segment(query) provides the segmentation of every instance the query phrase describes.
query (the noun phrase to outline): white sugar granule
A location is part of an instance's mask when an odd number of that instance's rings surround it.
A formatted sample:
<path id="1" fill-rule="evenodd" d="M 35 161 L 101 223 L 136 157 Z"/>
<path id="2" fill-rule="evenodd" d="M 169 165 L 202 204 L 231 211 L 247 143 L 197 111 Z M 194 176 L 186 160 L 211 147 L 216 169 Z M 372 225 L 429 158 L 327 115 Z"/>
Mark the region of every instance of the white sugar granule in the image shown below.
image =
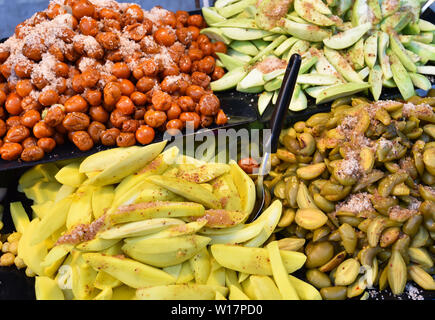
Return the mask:
<path id="1" fill-rule="evenodd" d="M 172 66 L 174 63 L 167 47 L 162 47 L 161 46 L 160 51 L 158 54 L 154 55 L 154 59 L 158 61 L 163 65 L 165 69 L 172 67 Z"/>
<path id="2" fill-rule="evenodd" d="M 433 108 L 428 104 L 423 104 L 415 105 L 411 103 L 405 103 L 403 107 L 402 112 L 403 116 L 408 117 L 412 116 L 413 115 L 424 115 L 428 116 L 432 114 L 433 114 Z"/>
<path id="3" fill-rule="evenodd" d="M 156 7 L 155 7 L 148 11 L 144 10 L 144 17 L 150 20 L 155 24 L 159 25 L 164 18 L 169 14 L 169 11 L 165 9 Z"/>
<path id="4" fill-rule="evenodd" d="M 94 68 L 97 64 L 96 60 L 92 58 L 86 57 L 84 57 L 80 59 L 80 64 L 79 62 L 78 68 L 81 72 L 85 72 L 87 70 L 91 68 Z"/>
<path id="5" fill-rule="evenodd" d="M 338 203 L 336 206 L 336 211 L 345 211 L 349 212 L 358 213 L 365 211 L 373 212 L 374 210 L 371 200 L 370 201 L 371 197 L 370 193 L 363 192 L 359 193 L 350 195 L 347 199 L 342 202 Z"/>
<path id="6" fill-rule="evenodd" d="M 343 119 L 340 124 L 336 128 L 338 132 L 339 133 L 345 137 L 345 139 L 350 139 L 351 136 L 352 138 L 352 133 L 354 129 L 358 122 L 358 121 L 357 117 L 348 115 L 343 118 Z"/>
<path id="7" fill-rule="evenodd" d="M 172 85 L 172 84 L 176 83 L 184 78 L 182 74 L 175 76 L 166 76 L 164 80 L 165 80 L 168 85 Z"/>

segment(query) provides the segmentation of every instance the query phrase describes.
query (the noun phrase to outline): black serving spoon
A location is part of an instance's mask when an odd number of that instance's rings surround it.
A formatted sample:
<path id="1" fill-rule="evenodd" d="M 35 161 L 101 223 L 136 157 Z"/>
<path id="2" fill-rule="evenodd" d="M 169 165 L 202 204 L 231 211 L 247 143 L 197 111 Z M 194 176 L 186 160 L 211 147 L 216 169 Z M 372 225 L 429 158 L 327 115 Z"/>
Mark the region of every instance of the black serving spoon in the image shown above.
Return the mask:
<path id="1" fill-rule="evenodd" d="M 291 57 L 286 69 L 285 75 L 280 90 L 277 101 L 270 123 L 271 134 L 263 147 L 263 155 L 256 182 L 256 202 L 253 210 L 248 220 L 250 222 L 255 220 L 262 213 L 265 203 L 265 192 L 263 183 L 264 177 L 270 170 L 270 155 L 277 151 L 279 139 L 286 113 L 287 113 L 295 87 L 301 64 L 301 56 L 297 54 L 293 54 Z"/>

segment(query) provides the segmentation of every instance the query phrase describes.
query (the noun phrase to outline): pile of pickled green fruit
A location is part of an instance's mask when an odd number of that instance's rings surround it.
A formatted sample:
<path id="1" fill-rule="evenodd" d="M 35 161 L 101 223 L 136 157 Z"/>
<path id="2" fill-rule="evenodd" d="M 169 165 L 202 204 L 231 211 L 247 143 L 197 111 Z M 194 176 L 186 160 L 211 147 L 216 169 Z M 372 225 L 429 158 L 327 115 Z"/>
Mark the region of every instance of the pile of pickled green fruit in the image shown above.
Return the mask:
<path id="1" fill-rule="evenodd" d="M 283 132 L 280 138 L 282 146 L 272 158 L 273 169 L 265 183 L 271 200 L 279 199 L 283 202 L 284 212 L 276 230 L 275 237 L 285 241 L 289 250 L 297 250 L 306 254 L 306 280 L 320 290 L 323 299 L 343 299 L 361 296 L 368 289 L 384 290 L 389 287 L 394 295 L 402 294 L 408 281 L 412 280 L 425 290 L 435 290 L 434 273 L 435 241 L 435 97 L 422 98 L 413 96 L 407 102 L 389 101 L 370 102 L 364 98 L 340 99 L 333 103 L 331 112 L 317 114 Z"/>
<path id="2" fill-rule="evenodd" d="M 217 40 L 224 41 L 229 47 L 228 53 L 218 53 L 219 58 L 218 63 L 229 71 L 223 78 L 211 83 L 212 90 L 219 91 L 236 87 L 238 91 L 252 93 L 262 93 L 257 104 L 261 115 L 270 102 L 275 103 L 282 83 L 287 62 L 292 54 L 297 53 L 303 57 L 302 65 L 294 94 L 290 106 L 290 110 L 299 111 L 307 108 L 307 95 L 315 98 L 317 104 L 328 102 L 340 97 L 349 96 L 358 92 L 371 92 L 374 100 L 378 100 L 384 87 L 398 89 L 404 99 L 408 99 L 415 94 L 415 88 L 426 90 L 431 89 L 431 84 L 425 75 L 435 75 L 435 67 L 425 65 L 435 60 L 434 32 L 435 25 L 419 18 L 422 2 L 418 0 L 389 0 L 383 1 L 373 0 L 329 0 L 325 3 L 320 0 L 217 0 L 214 7 L 203 8 L 203 15 L 209 26 L 201 32 Z"/>
<path id="3" fill-rule="evenodd" d="M 18 255 L 27 267 L 26 275 L 36 275 L 35 284 L 36 298 L 41 300 L 64 299 L 128 300 L 133 299 L 207 300 L 220 299 L 322 299 L 319 290 L 290 274 L 304 266 L 307 257 L 302 253 L 286 250 L 282 241 L 272 241 L 266 244 L 281 218 L 282 206 L 281 201 L 274 201 L 254 222 L 246 223 L 255 203 L 255 186 L 249 176 L 233 161 L 229 163 L 209 163 L 181 155 L 177 146 L 165 149 L 166 141 L 143 147 L 118 148 L 97 153 L 85 159 L 39 165 L 27 171 L 19 180 L 19 188 L 33 203 L 31 221 L 20 201 L 11 204 L 11 213 L 16 229 L 22 235 L 18 244 Z"/>

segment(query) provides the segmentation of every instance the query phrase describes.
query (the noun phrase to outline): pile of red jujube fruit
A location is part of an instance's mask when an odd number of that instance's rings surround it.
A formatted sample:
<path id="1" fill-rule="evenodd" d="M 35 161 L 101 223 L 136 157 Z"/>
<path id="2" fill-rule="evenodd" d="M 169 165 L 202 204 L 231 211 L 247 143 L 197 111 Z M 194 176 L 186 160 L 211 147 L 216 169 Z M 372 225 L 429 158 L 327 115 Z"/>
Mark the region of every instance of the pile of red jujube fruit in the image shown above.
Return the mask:
<path id="1" fill-rule="evenodd" d="M 229 120 L 221 108 L 219 99 L 210 89 L 210 82 L 221 78 L 225 74 L 224 69 L 216 65 L 216 52 L 226 52 L 226 45 L 219 41 L 212 41 L 199 31 L 207 26 L 201 15 L 190 15 L 185 11 L 171 12 L 159 7 L 147 11 L 135 4 L 124 4 L 109 0 L 57 0 L 50 3 L 47 10 L 38 13 L 16 27 L 14 36 L 0 46 L 0 155 L 3 160 L 39 161 L 55 148 L 69 140 L 81 151 L 88 151 L 96 145 L 127 147 L 138 143 L 144 145 L 154 142 L 156 131 L 183 130 L 189 122 L 195 129 L 225 124 Z"/>

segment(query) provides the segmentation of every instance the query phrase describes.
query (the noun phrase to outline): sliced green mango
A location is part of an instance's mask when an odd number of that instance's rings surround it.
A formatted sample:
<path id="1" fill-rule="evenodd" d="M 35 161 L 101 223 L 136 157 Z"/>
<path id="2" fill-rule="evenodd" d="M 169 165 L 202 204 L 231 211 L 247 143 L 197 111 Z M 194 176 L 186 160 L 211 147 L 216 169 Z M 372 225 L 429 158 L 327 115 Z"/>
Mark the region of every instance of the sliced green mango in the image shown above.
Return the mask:
<path id="1" fill-rule="evenodd" d="M 215 23 L 221 22 L 226 20 L 226 18 L 219 14 L 217 11 L 213 10 L 209 7 L 203 7 L 202 10 L 202 14 L 207 24 L 207 25 L 211 25 Z"/>
<path id="2" fill-rule="evenodd" d="M 411 79 L 407 71 L 400 61 L 400 60 L 392 51 L 389 57 L 390 57 L 392 73 L 393 73 L 393 78 L 404 100 L 406 100 L 415 95 L 414 87 Z"/>
<path id="3" fill-rule="evenodd" d="M 231 48 L 236 51 L 247 55 L 254 56 L 259 53 L 259 51 L 255 45 L 252 42 L 248 41 L 243 41 L 235 40 L 230 44 L 230 48 Z"/>
<path id="4" fill-rule="evenodd" d="M 176 279 L 167 273 L 159 269 L 149 266 L 128 258 L 116 256 L 110 256 L 99 253 L 86 253 L 82 255 L 86 263 L 96 270 L 101 270 L 105 272 L 129 286 L 133 288 L 141 288 L 151 286 L 163 285 L 175 283 Z"/>
<path id="5" fill-rule="evenodd" d="M 251 59 L 249 63 L 252 64 L 256 62 L 262 58 L 270 54 L 271 53 L 280 45 L 287 39 L 287 37 L 283 35 L 280 35 L 279 37 L 274 40 L 265 48 L 259 52 L 256 56 Z"/>
<path id="6" fill-rule="evenodd" d="M 268 82 L 264 85 L 264 90 L 266 90 L 268 92 L 272 92 L 281 88 L 283 80 L 283 76 L 280 76 Z"/>
<path id="7" fill-rule="evenodd" d="M 72 204 L 72 198 L 66 198 L 53 205 L 50 209 L 44 216 L 39 223 L 36 228 L 36 232 L 33 233 L 31 237 L 31 244 L 35 245 L 45 240 L 49 237 L 56 231 L 65 225 L 70 208 Z"/>
<path id="8" fill-rule="evenodd" d="M 250 299 L 255 300 L 282 300 L 282 297 L 276 284 L 271 277 L 260 275 L 251 275 L 247 280 L 242 283 L 243 290 Z"/>
<path id="9" fill-rule="evenodd" d="M 338 3 L 335 9 L 335 13 L 339 16 L 342 16 L 347 13 L 352 6 L 352 5 L 354 1 L 352 0 L 338 0 Z"/>
<path id="10" fill-rule="evenodd" d="M 171 191 L 191 201 L 202 204 L 209 208 L 216 209 L 222 208 L 219 202 L 213 194 L 205 188 L 195 183 L 190 182 L 182 179 L 170 177 L 153 176 L 148 178 L 150 182 L 154 183 Z"/>
<path id="11" fill-rule="evenodd" d="M 370 70 L 370 68 L 368 67 L 366 67 L 362 69 L 358 72 L 358 74 L 362 80 L 364 80 L 369 76 Z"/>
<path id="12" fill-rule="evenodd" d="M 396 0 L 382 0 L 381 3 L 382 16 L 385 18 L 393 14 L 399 10 L 400 6 L 400 1 Z"/>
<path id="13" fill-rule="evenodd" d="M 308 51 L 310 47 L 310 43 L 308 41 L 304 40 L 299 40 L 289 49 L 291 50 L 287 51 L 285 60 L 289 61 L 292 55 L 294 54 L 298 54 L 302 56 L 304 54 Z"/>
<path id="14" fill-rule="evenodd" d="M 228 18 L 237 14 L 244 11 L 247 7 L 256 3 L 256 0 L 242 0 L 225 6 L 221 8 L 217 8 L 218 13 L 225 17 L 226 18 Z"/>
<path id="15" fill-rule="evenodd" d="M 307 108 L 307 99 L 305 95 L 302 90 L 300 85 L 296 85 L 292 97 L 289 107 L 289 110 L 296 112 L 304 110 Z"/>
<path id="16" fill-rule="evenodd" d="M 367 22 L 351 29 L 345 31 L 332 36 L 323 40 L 323 42 L 327 47 L 338 50 L 350 47 L 354 44 L 367 32 L 371 29 L 372 25 L 370 22 Z"/>
<path id="17" fill-rule="evenodd" d="M 288 18 L 288 19 L 298 23 L 306 23 L 307 21 L 302 18 L 294 11 L 292 12 L 285 17 Z"/>
<path id="18" fill-rule="evenodd" d="M 328 102 L 336 99 L 342 97 L 348 96 L 365 90 L 369 88 L 370 84 L 363 82 L 362 83 L 352 82 L 348 83 L 336 85 L 326 89 L 320 93 L 316 100 L 316 104 L 320 104 Z"/>
<path id="19" fill-rule="evenodd" d="M 208 248 L 204 248 L 189 260 L 190 265 L 193 272 L 194 277 L 196 284 L 206 284 L 208 279 L 211 272 L 211 260 Z"/>
<path id="20" fill-rule="evenodd" d="M 400 10 L 405 11 L 409 11 L 412 15 L 412 20 L 416 22 L 419 20 L 421 12 L 421 6 L 427 1 L 413 0 L 400 0 Z"/>
<path id="21" fill-rule="evenodd" d="M 434 75 L 435 75 L 435 66 L 418 66 L 417 68 L 417 72 L 421 74 Z"/>
<path id="22" fill-rule="evenodd" d="M 34 200 L 34 204 L 39 204 L 55 199 L 56 195 L 60 189 L 62 185 L 57 182 L 51 182 L 40 181 L 31 186 L 22 190 L 28 199 Z"/>
<path id="23" fill-rule="evenodd" d="M 81 163 L 79 169 L 80 173 L 88 173 L 98 171 L 102 171 L 115 162 L 121 162 L 132 154 L 140 150 L 140 147 L 136 146 L 125 148 L 116 148 L 102 151 L 94 154 L 85 158 Z"/>
<path id="24" fill-rule="evenodd" d="M 121 162 L 117 162 L 112 165 L 107 167 L 100 173 L 94 177 L 88 180 L 88 184 L 96 186 L 103 186 L 118 183 L 124 178 L 143 169 L 146 165 L 154 159 L 162 152 L 166 145 L 167 141 L 161 141 L 163 142 L 156 143 L 146 146 L 142 147 L 138 150 L 127 157 Z"/>
<path id="25" fill-rule="evenodd" d="M 303 40 L 314 42 L 320 42 L 324 40 L 322 39 L 329 38 L 332 34 L 332 32 L 326 29 L 323 29 L 318 26 L 310 24 L 304 24 L 295 22 L 288 19 L 283 19 L 283 27 L 287 32 L 293 36 Z"/>
<path id="26" fill-rule="evenodd" d="M 377 59 L 378 51 L 378 33 L 374 33 L 366 39 L 364 45 L 364 58 L 365 62 L 369 68 L 373 68 L 376 63 Z"/>
<path id="27" fill-rule="evenodd" d="M 69 230 L 75 227 L 80 224 L 89 224 L 93 221 L 92 204 L 92 195 L 95 187 L 89 186 L 85 186 L 78 189 L 76 193 L 71 196 L 71 200 L 66 221 L 66 226 Z"/>
<path id="28" fill-rule="evenodd" d="M 127 255 L 138 261 L 157 267 L 166 267 L 178 264 L 188 260 L 196 254 L 210 242 L 211 238 L 195 235 L 187 235 L 189 236 L 184 236 L 169 238 L 146 239 L 136 242 L 127 242 L 122 248 Z"/>
<path id="29" fill-rule="evenodd" d="M 364 68 L 365 64 L 364 55 L 364 39 L 362 38 L 356 42 L 353 46 L 348 49 L 347 54 L 350 61 L 356 70 L 360 70 Z"/>
<path id="30" fill-rule="evenodd" d="M 383 79 L 382 83 L 384 87 L 391 88 L 397 88 L 397 86 L 393 79 L 393 78 L 387 80 L 383 78 Z"/>
<path id="31" fill-rule="evenodd" d="M 146 181 L 142 186 L 142 190 L 141 191 L 133 202 L 136 204 L 144 202 L 167 201 L 181 202 L 185 201 L 185 199 L 170 191 L 162 187 Z"/>
<path id="32" fill-rule="evenodd" d="M 435 31 L 435 25 L 432 23 L 428 21 L 421 19 L 419 19 L 418 24 L 419 27 L 421 31 L 427 31 L 431 32 Z"/>
<path id="33" fill-rule="evenodd" d="M 31 206 L 33 213 L 33 217 L 37 217 L 41 219 L 50 211 L 54 203 L 54 201 L 48 201 L 41 204 L 36 204 Z"/>
<path id="34" fill-rule="evenodd" d="M 269 42 L 267 42 L 262 39 L 256 39 L 251 41 L 255 46 L 256 46 L 258 50 L 262 50 L 268 46 Z"/>
<path id="35" fill-rule="evenodd" d="M 63 167 L 63 168 L 59 170 L 55 177 L 58 182 L 64 185 L 67 185 L 73 187 L 79 187 L 87 178 L 85 174 L 79 172 L 80 163 L 76 162 Z"/>
<path id="36" fill-rule="evenodd" d="M 415 87 L 426 91 L 431 89 L 432 88 L 432 84 L 431 83 L 427 77 L 421 74 L 415 73 L 411 73 L 410 71 L 409 75 Z"/>
<path id="37" fill-rule="evenodd" d="M 207 36 L 212 40 L 217 41 L 221 41 L 228 45 L 230 44 L 232 40 L 230 38 L 223 34 L 223 32 L 220 28 L 212 27 L 208 27 L 203 29 L 199 32 L 202 34 L 204 34 Z"/>
<path id="38" fill-rule="evenodd" d="M 330 75 L 326 75 L 317 73 L 312 73 L 308 74 L 305 74 L 299 75 L 297 79 L 297 83 L 301 84 L 318 85 L 331 85 L 335 84 L 340 81 L 335 77 Z"/>
<path id="39" fill-rule="evenodd" d="M 424 32 L 418 35 L 399 35 L 399 39 L 402 44 L 406 45 L 410 43 L 411 41 L 415 41 L 428 44 L 431 44 L 434 38 L 432 32 Z"/>
<path id="40" fill-rule="evenodd" d="M 398 37 L 394 34 L 390 34 L 390 48 L 399 59 L 402 64 L 408 71 L 412 72 L 416 72 L 416 65 L 408 55 L 406 52 L 406 50 L 401 43 Z"/>
<path id="41" fill-rule="evenodd" d="M 303 281 L 296 277 L 291 275 L 288 275 L 290 281 L 292 285 L 296 290 L 297 294 L 301 300 L 322 300 L 322 297 L 320 293 L 315 287 L 308 283 L 304 281 Z"/>
<path id="42" fill-rule="evenodd" d="M 421 32 L 418 22 L 413 22 L 411 21 L 402 31 L 401 33 L 403 33 L 407 35 L 419 35 Z"/>
<path id="43" fill-rule="evenodd" d="M 203 206 L 200 204 L 188 202 L 158 202 L 152 202 L 142 203 L 124 206 L 119 207 L 115 213 L 109 215 L 109 220 L 111 224 L 115 224 L 138 221 L 147 219 L 156 218 L 182 217 L 191 216 L 202 216 L 205 210 Z"/>
<path id="44" fill-rule="evenodd" d="M 413 52 L 407 49 L 405 49 L 405 50 L 407 54 L 412 60 L 415 63 L 422 61 L 421 60 L 420 56 Z"/>
<path id="45" fill-rule="evenodd" d="M 239 1 L 241 0 L 216 0 L 214 4 L 214 8 L 219 9 Z"/>
<path id="46" fill-rule="evenodd" d="M 258 111 L 260 115 L 261 116 L 262 116 L 267 107 L 270 103 L 272 99 L 273 95 L 273 92 L 264 91 L 264 92 L 259 95 L 258 104 Z"/>
<path id="47" fill-rule="evenodd" d="M 200 166 L 195 166 L 191 167 L 185 166 L 180 166 L 176 172 L 175 176 L 182 179 L 199 184 L 207 183 L 216 178 L 230 171 L 230 166 L 226 164 L 220 163 L 208 163 Z"/>
<path id="48" fill-rule="evenodd" d="M 29 217 L 24 208 L 21 202 L 14 202 L 10 203 L 10 211 L 14 226 L 16 231 L 20 232 L 22 235 L 28 226 L 29 226 L 30 222 Z"/>
<path id="49" fill-rule="evenodd" d="M 310 56 L 312 57 L 308 57 L 302 60 L 301 66 L 299 72 L 299 74 L 304 74 L 308 71 L 317 63 L 318 59 L 318 57 L 314 56 Z"/>
<path id="50" fill-rule="evenodd" d="M 92 299 L 96 296 L 97 292 L 96 288 L 93 285 L 97 275 L 97 271 L 90 266 L 83 258 L 83 255 L 78 251 L 74 250 L 71 252 L 72 260 L 70 265 L 71 267 L 72 290 L 74 297 L 78 300 L 88 300 Z"/>
<path id="51" fill-rule="evenodd" d="M 225 27 L 225 28 L 215 29 L 220 30 L 225 37 L 226 37 L 233 40 L 249 40 L 260 39 L 264 38 L 264 37 L 272 34 L 271 32 L 263 30 L 252 29 L 234 28 Z M 209 29 L 211 28 L 206 28 Z"/>
<path id="52" fill-rule="evenodd" d="M 323 26 L 330 26 L 335 25 L 334 21 L 318 11 L 314 7 L 311 0 L 294 0 L 294 8 L 298 15 L 303 18 L 303 19 L 316 25 Z M 328 7 L 326 5 L 323 7 Z"/>
<path id="53" fill-rule="evenodd" d="M 324 49 L 324 53 L 329 62 L 334 66 L 347 81 L 352 82 L 363 82 L 356 71 L 355 71 L 346 59 L 337 51 L 336 50 L 325 47 Z"/>
<path id="54" fill-rule="evenodd" d="M 64 199 L 69 196 L 73 194 L 77 189 L 76 187 L 72 187 L 67 185 L 62 185 L 59 189 L 59 190 L 56 194 L 56 196 L 54 200 L 54 202 L 57 202 Z"/>
<path id="55" fill-rule="evenodd" d="M 227 50 L 227 54 L 231 56 L 232 57 L 236 58 L 245 62 L 249 62 L 252 58 L 252 57 L 246 54 L 241 53 L 230 48 Z"/>
<path id="56" fill-rule="evenodd" d="M 277 39 L 280 35 L 278 34 L 273 34 L 268 36 L 267 36 L 262 39 L 266 40 L 264 41 L 271 42 Z"/>
<path id="57" fill-rule="evenodd" d="M 280 220 L 282 213 L 282 203 L 279 201 L 273 201 L 271 205 L 263 212 L 266 214 L 262 214 L 258 219 L 262 222 L 264 221 L 264 225 L 262 230 L 258 235 L 247 242 L 244 245 L 248 247 L 261 247 L 270 237 L 276 228 Z"/>
<path id="58" fill-rule="evenodd" d="M 337 70 L 328 60 L 322 53 L 317 56 L 318 60 L 315 65 L 315 70 L 319 73 L 328 75 L 332 75 L 336 77 L 342 81 L 342 82 L 346 82 L 342 76 Z"/>
<path id="59" fill-rule="evenodd" d="M 234 17 L 238 18 L 246 18 L 255 19 L 255 17 L 257 13 L 257 9 L 255 5 L 249 5 L 249 6 L 245 8 L 245 10 L 240 13 Z"/>
<path id="60" fill-rule="evenodd" d="M 410 41 L 410 43 L 406 45 L 407 48 L 418 55 L 423 59 L 433 61 L 435 61 L 435 46 L 431 44 L 425 44 L 420 42 L 414 41 Z"/>
<path id="61" fill-rule="evenodd" d="M 277 101 L 279 94 L 279 90 L 276 90 L 274 93 L 273 97 L 272 98 L 272 104 L 275 105 Z"/>
<path id="62" fill-rule="evenodd" d="M 111 208 L 108 212 L 110 213 L 119 206 L 125 204 L 129 204 L 141 201 L 146 202 L 154 200 L 165 200 L 171 197 L 167 194 L 162 193 L 161 197 L 152 192 L 152 189 L 156 186 L 150 183 L 145 179 L 149 176 L 154 175 L 161 175 L 175 162 L 178 157 L 179 153 L 178 147 L 172 147 L 158 155 L 155 159 L 150 162 L 140 171 L 136 174 L 132 174 L 122 180 L 121 183 L 116 186 Z M 150 200 L 146 200 L 149 196 Z"/>
<path id="63" fill-rule="evenodd" d="M 298 41 L 298 39 L 294 37 L 291 37 L 287 39 L 282 43 L 275 49 L 274 54 L 275 55 L 279 57 L 281 56 L 288 50 L 292 47 L 292 45 Z"/>
<path id="64" fill-rule="evenodd" d="M 274 28 L 278 25 L 279 20 L 286 15 L 290 8 L 292 1 L 284 0 L 286 1 L 278 0 L 265 0 L 258 2 L 257 9 L 257 13 L 255 17 L 256 24 L 261 28 L 266 30 L 270 30 Z M 272 16 L 270 14 L 271 12 L 278 13 Z"/>
<path id="65" fill-rule="evenodd" d="M 390 80 L 393 76 L 391 69 L 390 62 L 388 55 L 386 53 L 387 48 L 389 47 L 389 37 L 387 33 L 383 32 L 378 32 L 378 56 L 379 62 L 383 72 L 383 76 L 385 80 Z"/>
<path id="66" fill-rule="evenodd" d="M 94 218 L 97 219 L 106 213 L 112 205 L 115 194 L 113 185 L 107 185 L 109 186 L 99 187 L 95 189 L 92 195 L 92 210 Z"/>
<path id="67" fill-rule="evenodd" d="M 397 12 L 382 21 L 381 25 L 381 30 L 385 32 L 389 33 L 394 30 L 394 31 L 399 32 L 403 30 L 412 20 L 412 13 L 408 12 Z"/>
<path id="68" fill-rule="evenodd" d="M 353 10 L 348 12 L 351 14 L 351 21 L 353 26 L 356 27 L 358 26 L 369 22 L 372 23 L 375 17 L 371 9 L 368 4 L 367 0 L 355 0 L 352 9 Z"/>
<path id="69" fill-rule="evenodd" d="M 178 219 L 170 218 L 155 218 L 141 221 L 133 222 L 115 226 L 102 232 L 98 234 L 98 237 L 105 239 L 119 239 L 131 237 L 138 237 L 143 236 L 161 231 L 175 225 L 181 225 L 185 224 L 182 220 Z"/>
<path id="70" fill-rule="evenodd" d="M 181 225 L 173 225 L 168 228 L 158 232 L 143 236 L 124 239 L 125 243 L 134 243 L 139 242 L 143 240 L 153 239 L 174 238 L 182 236 L 186 236 L 193 235 L 201 231 L 208 221 L 204 218 L 205 216 L 199 217 L 191 217 L 185 218 L 191 220 L 197 220 L 192 222 Z"/>
<path id="71" fill-rule="evenodd" d="M 228 288 L 224 287 L 201 284 L 190 284 L 181 284 L 162 286 L 156 286 L 148 288 L 142 288 L 137 290 L 136 295 L 137 300 L 208 300 L 214 300 L 218 292 L 222 296 L 227 296 Z"/>
<path id="72" fill-rule="evenodd" d="M 213 192 L 217 198 L 222 203 L 224 210 L 235 211 L 241 211 L 242 208 L 241 204 L 241 200 L 238 191 L 231 174 L 227 173 L 212 181 Z"/>
<path id="73" fill-rule="evenodd" d="M 382 85 L 383 87 L 382 78 L 382 70 L 379 65 L 375 65 L 370 71 L 369 77 L 369 81 L 370 85 L 371 85 L 370 90 L 376 102 L 377 101 L 378 101 L 382 91 Z"/>
<path id="74" fill-rule="evenodd" d="M 285 74 L 285 69 L 277 69 L 265 74 L 264 73 L 263 80 L 267 82 L 272 80 L 276 78 Z"/>
<path id="75" fill-rule="evenodd" d="M 247 72 L 244 67 L 239 67 L 225 74 L 221 79 L 214 81 L 210 83 L 211 89 L 214 91 L 222 91 L 230 89 L 236 87 L 239 82 L 246 76 Z"/>
<path id="76" fill-rule="evenodd" d="M 210 26 L 218 28 L 227 27 L 234 28 L 255 29 L 259 29 L 257 25 L 256 24 L 254 19 L 240 18 L 235 18 L 231 19 L 228 19 L 215 23 Z"/>
<path id="77" fill-rule="evenodd" d="M 241 92 L 246 93 L 254 94 L 263 92 L 265 90 L 264 87 L 265 86 L 255 86 L 253 87 L 245 88 L 237 87 L 237 91 Z"/>
<path id="78" fill-rule="evenodd" d="M 216 54 L 224 66 L 228 71 L 231 71 L 238 68 L 242 67 L 247 64 L 246 63 L 245 61 L 238 59 L 240 58 L 235 57 L 222 53 L 218 52 Z"/>
<path id="79" fill-rule="evenodd" d="M 237 88 L 238 91 L 242 91 L 253 87 L 263 86 L 265 83 L 263 76 L 264 75 L 259 69 L 255 68 L 254 68 L 238 83 Z"/>
<path id="80" fill-rule="evenodd" d="M 35 278 L 35 295 L 37 300 L 66 300 L 62 291 L 58 286 L 55 280 L 48 278 L 50 277 L 39 276 Z"/>
<path id="81" fill-rule="evenodd" d="M 47 164 L 37 165 L 30 169 L 25 172 L 18 180 L 19 188 L 23 189 L 31 187 L 38 182 L 52 182 L 56 181 L 54 177 L 60 169 L 53 163 L 49 163 Z"/>
<path id="82" fill-rule="evenodd" d="M 86 252 L 95 252 L 102 251 L 109 248 L 113 246 L 121 240 L 117 239 L 109 239 L 95 238 L 95 239 L 80 243 L 76 247 L 78 250 Z"/>
<path id="83" fill-rule="evenodd" d="M 326 85 L 328 86 L 316 86 L 310 87 L 306 89 L 305 90 L 306 93 L 313 98 L 317 98 L 322 91 L 332 86 L 330 85 Z"/>
<path id="84" fill-rule="evenodd" d="M 372 20 L 373 24 L 378 24 L 383 18 L 381 9 L 380 2 L 379 0 L 367 0 L 367 3 L 372 12 L 374 16 L 374 19 Z"/>
<path id="85" fill-rule="evenodd" d="M 215 244 L 211 246 L 211 252 L 213 256 L 219 264 L 226 268 L 250 274 L 261 275 L 272 275 L 272 270 L 267 249 L 263 248 L 256 248 L 222 244 Z M 302 253 L 293 251 L 288 251 L 280 250 L 281 257 L 288 273 L 292 273 L 302 267 L 306 260 L 306 256 Z"/>

